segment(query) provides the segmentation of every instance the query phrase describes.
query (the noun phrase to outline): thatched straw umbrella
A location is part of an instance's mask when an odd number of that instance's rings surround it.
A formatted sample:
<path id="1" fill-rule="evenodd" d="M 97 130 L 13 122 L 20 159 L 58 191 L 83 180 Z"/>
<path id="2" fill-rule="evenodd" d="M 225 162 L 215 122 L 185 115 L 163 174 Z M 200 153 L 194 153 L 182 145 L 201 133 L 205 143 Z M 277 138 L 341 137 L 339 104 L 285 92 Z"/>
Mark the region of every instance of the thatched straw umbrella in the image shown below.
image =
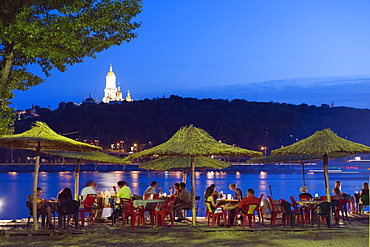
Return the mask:
<path id="1" fill-rule="evenodd" d="M 59 135 L 52 130 L 48 125 L 42 122 L 36 122 L 31 129 L 20 134 L 8 135 L 4 135 L 0 136 L 0 147 L 18 149 L 36 150 L 36 159 L 34 171 L 33 190 L 32 196 L 33 196 L 32 204 L 33 206 L 33 215 L 37 215 L 37 205 L 36 201 L 37 193 L 38 173 L 40 165 L 40 154 L 41 150 L 57 150 L 78 151 L 82 152 L 87 151 L 98 150 L 102 148 L 91 145 L 73 140 L 69 138 Z M 38 228 L 37 222 L 34 219 L 34 229 L 37 230 Z"/>
<path id="2" fill-rule="evenodd" d="M 323 156 L 319 155 L 272 155 L 270 156 L 266 156 L 253 158 L 247 161 L 249 163 L 265 163 L 263 164 L 272 163 L 283 162 L 294 163 L 298 163 L 302 165 L 302 177 L 303 185 L 306 186 L 305 175 L 305 168 L 304 166 L 306 161 L 314 161 L 321 160 Z M 349 156 L 352 154 L 344 153 L 345 154 L 340 153 L 338 154 L 330 154 L 328 158 L 331 159 Z"/>
<path id="3" fill-rule="evenodd" d="M 174 170 L 175 169 L 183 170 L 183 177 L 182 182 L 186 183 L 186 171 L 190 169 L 189 165 L 191 162 L 191 157 L 187 156 L 183 157 L 164 157 L 156 159 L 143 163 L 138 166 L 141 168 L 162 171 Z M 215 159 L 210 158 L 201 156 L 194 158 L 194 168 L 208 168 L 221 169 L 231 166 L 226 162 Z"/>
<path id="4" fill-rule="evenodd" d="M 318 131 L 309 137 L 291 145 L 271 151 L 272 155 L 321 155 L 323 162 L 324 174 L 326 194 L 327 199 L 330 203 L 330 193 L 328 171 L 328 155 L 335 154 L 342 154 L 346 156 L 358 153 L 370 153 L 370 147 L 344 139 L 338 136 L 329 129 L 323 129 L 325 130 Z"/>
<path id="5" fill-rule="evenodd" d="M 125 159 L 130 160 L 137 158 L 141 158 L 157 156 L 162 157 L 169 157 L 173 156 L 178 157 L 190 157 L 190 161 L 187 167 L 190 167 L 191 175 L 192 212 L 192 224 L 196 225 L 195 191 L 195 185 L 194 176 L 195 170 L 194 161 L 195 157 L 215 155 L 220 156 L 251 156 L 253 157 L 262 156 L 262 153 L 257 151 L 252 151 L 236 147 L 219 142 L 216 140 L 205 131 L 192 125 L 183 127 L 172 136 L 167 142 L 146 150 L 132 154 Z"/>
<path id="6" fill-rule="evenodd" d="M 113 163 L 118 164 L 129 163 L 127 162 L 126 162 L 121 158 L 107 154 L 103 152 L 97 151 L 82 152 L 64 151 L 42 151 L 43 153 L 65 157 L 77 159 L 77 164 L 75 172 L 75 197 L 76 201 L 78 199 L 79 189 L 79 180 L 80 164 L 80 160 L 86 160 L 95 161 L 103 163 Z"/>

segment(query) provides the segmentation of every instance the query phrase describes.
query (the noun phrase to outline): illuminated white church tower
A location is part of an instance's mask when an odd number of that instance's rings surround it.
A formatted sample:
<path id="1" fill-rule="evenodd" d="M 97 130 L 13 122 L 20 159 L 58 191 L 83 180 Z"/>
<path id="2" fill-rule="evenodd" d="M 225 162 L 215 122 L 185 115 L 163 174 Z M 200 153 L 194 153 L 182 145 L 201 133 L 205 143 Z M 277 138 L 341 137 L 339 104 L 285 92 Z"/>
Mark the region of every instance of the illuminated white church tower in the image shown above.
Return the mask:
<path id="1" fill-rule="evenodd" d="M 116 78 L 115 74 L 112 69 L 112 65 L 110 65 L 110 71 L 107 73 L 106 78 L 106 86 L 104 90 L 104 97 L 102 101 L 105 103 L 108 103 L 112 101 L 116 102 L 120 102 L 125 100 L 122 96 L 122 92 L 120 90 L 120 86 L 116 87 Z M 126 101 L 130 102 L 134 101 L 131 98 L 129 91 L 128 92 L 128 96 L 127 94 Z"/>

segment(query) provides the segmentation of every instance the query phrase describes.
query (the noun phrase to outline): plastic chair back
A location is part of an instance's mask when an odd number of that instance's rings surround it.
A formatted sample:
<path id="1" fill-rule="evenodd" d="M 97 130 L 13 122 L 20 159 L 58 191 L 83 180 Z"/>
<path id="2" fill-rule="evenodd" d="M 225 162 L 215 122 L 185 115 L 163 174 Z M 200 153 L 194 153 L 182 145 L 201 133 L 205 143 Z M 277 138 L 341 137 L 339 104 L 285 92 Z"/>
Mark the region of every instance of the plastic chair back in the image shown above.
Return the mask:
<path id="1" fill-rule="evenodd" d="M 330 202 L 323 202 L 319 204 L 314 208 L 317 209 L 318 209 L 319 214 L 322 216 L 329 216 L 331 215 L 331 211 L 332 205 Z"/>
<path id="2" fill-rule="evenodd" d="M 294 206 L 290 203 L 286 201 L 282 201 L 281 204 L 282 208 L 283 206 L 284 211 L 287 215 L 291 215 L 292 213 L 291 207 L 292 207 Z"/>
<path id="3" fill-rule="evenodd" d="M 64 214 L 74 214 L 78 213 L 80 204 L 78 201 L 74 200 L 64 202 L 61 206 L 61 212 Z"/>
<path id="4" fill-rule="evenodd" d="M 86 206 L 92 205 L 95 201 L 97 197 L 97 194 L 87 194 L 86 199 L 82 202 L 80 203 L 83 204 Z"/>
<path id="5" fill-rule="evenodd" d="M 312 198 L 308 195 L 300 195 L 298 196 L 301 202 L 302 201 L 310 201 L 311 199 Z"/>

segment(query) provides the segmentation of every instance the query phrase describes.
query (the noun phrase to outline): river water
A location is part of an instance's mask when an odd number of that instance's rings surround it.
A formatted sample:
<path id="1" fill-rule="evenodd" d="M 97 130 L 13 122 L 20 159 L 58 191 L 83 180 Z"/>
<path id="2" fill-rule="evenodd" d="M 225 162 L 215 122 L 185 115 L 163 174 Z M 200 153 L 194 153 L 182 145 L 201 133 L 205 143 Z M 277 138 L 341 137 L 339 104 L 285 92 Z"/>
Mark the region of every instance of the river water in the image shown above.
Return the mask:
<path id="1" fill-rule="evenodd" d="M 296 197 L 299 193 L 299 189 L 302 185 L 302 176 L 300 172 L 284 172 L 286 173 L 249 171 L 247 172 L 226 171 L 222 172 L 196 172 L 196 195 L 201 195 L 201 201 L 199 206 L 198 216 L 203 216 L 205 211 L 203 203 L 203 193 L 208 185 L 215 184 L 218 191 L 222 190 L 225 194 L 232 193 L 228 188 L 229 183 L 236 183 L 245 196 L 247 188 L 253 188 L 257 197 L 261 194 L 270 195 L 269 185 L 271 185 L 274 199 L 289 199 L 290 194 Z M 104 191 L 108 189 L 112 191 L 112 187 L 118 180 L 126 180 L 129 186 L 134 194 L 142 195 L 145 189 L 150 185 L 151 181 L 157 181 L 162 189 L 167 193 L 169 192 L 168 187 L 177 182 L 181 182 L 182 172 L 131 171 L 113 171 L 111 172 L 82 172 L 80 175 L 80 190 L 84 186 L 87 180 L 94 180 L 98 185 L 97 191 Z M 26 218 L 28 215 L 28 210 L 25 204 L 28 195 L 32 193 L 33 173 L 22 173 L 10 172 L 8 173 L 0 173 L 0 183 L 1 187 L 0 200 L 0 219 L 15 219 Z M 38 185 L 43 189 L 43 193 L 42 198 L 48 199 L 52 197 L 56 197 L 58 192 L 65 187 L 69 187 L 74 191 L 74 172 L 66 172 L 52 173 L 40 172 Z M 369 180 L 369 173 L 366 169 L 355 173 L 337 173 L 329 174 L 331 188 L 334 187 L 334 182 L 338 180 L 342 181 L 342 191 L 346 193 L 352 194 L 356 191 L 360 191 L 362 183 Z M 323 173 L 319 172 L 311 174 L 306 174 L 306 184 L 311 194 L 325 195 Z M 188 189 L 190 192 L 190 176 L 188 176 Z"/>

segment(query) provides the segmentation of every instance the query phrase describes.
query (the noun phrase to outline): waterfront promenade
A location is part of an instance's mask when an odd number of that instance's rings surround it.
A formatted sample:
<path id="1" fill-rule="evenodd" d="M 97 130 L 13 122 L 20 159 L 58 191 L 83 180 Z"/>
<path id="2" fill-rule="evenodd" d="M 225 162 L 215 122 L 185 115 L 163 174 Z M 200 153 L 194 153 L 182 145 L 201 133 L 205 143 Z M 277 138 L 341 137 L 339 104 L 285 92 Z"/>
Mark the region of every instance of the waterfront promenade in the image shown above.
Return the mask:
<path id="1" fill-rule="evenodd" d="M 113 244 L 120 246 L 193 246 L 197 245 L 208 246 L 317 246 L 369 246 L 369 240 L 368 236 L 369 226 L 369 215 L 351 214 L 349 220 L 350 223 L 335 225 L 330 229 L 323 226 L 319 229 L 315 226 L 307 225 L 304 227 L 283 227 L 279 219 L 276 226 L 271 226 L 268 214 L 263 223 L 257 223 L 256 228 L 246 227 L 244 230 L 241 226 L 227 228 L 216 226 L 213 228 L 207 226 L 205 217 L 197 217 L 198 226 L 191 226 L 189 222 L 175 223 L 175 227 L 168 226 L 164 229 L 160 227 L 151 228 L 149 224 L 144 230 L 140 227 L 133 230 L 129 227 L 123 229 L 119 226 L 112 226 L 110 221 L 98 223 L 81 228 L 56 229 L 52 230 L 47 229 L 36 231 L 29 229 L 25 229 L 27 219 L 19 220 L 15 223 L 2 221 L 0 225 L 0 246 L 110 246 Z"/>

